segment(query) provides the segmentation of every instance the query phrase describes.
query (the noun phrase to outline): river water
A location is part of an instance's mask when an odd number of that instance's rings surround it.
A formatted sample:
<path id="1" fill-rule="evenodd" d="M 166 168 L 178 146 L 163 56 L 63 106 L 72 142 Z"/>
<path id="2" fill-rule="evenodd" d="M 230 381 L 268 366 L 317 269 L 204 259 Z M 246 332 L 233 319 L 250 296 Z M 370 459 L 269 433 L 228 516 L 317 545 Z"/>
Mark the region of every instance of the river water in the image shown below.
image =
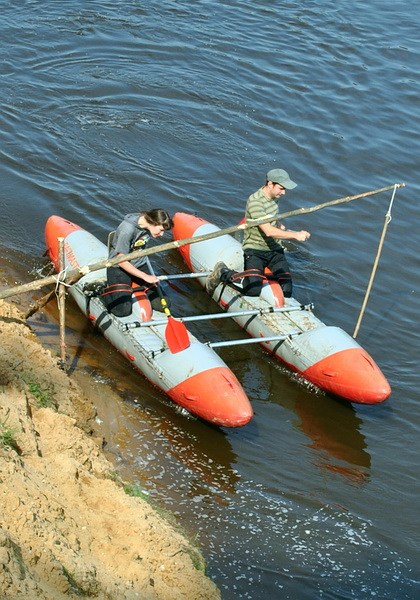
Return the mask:
<path id="1" fill-rule="evenodd" d="M 221 430 L 177 412 L 167 399 L 141 377 L 93 330 L 69 301 L 67 320 L 70 368 L 84 370 L 99 382 L 104 393 L 97 407 L 107 433 L 108 449 L 124 477 L 142 486 L 154 501 L 174 512 L 191 535 L 196 536 L 208 562 L 208 572 L 226 599 L 410 599 L 420 598 L 419 503 L 418 467 L 420 422 L 417 358 L 419 354 L 419 179 L 420 11 L 410 0 L 253 2 L 249 0 L 77 1 L 1 1 L 0 144 L 2 281 L 30 281 L 45 266 L 43 232 L 45 221 L 52 213 L 67 217 L 104 240 L 126 212 L 156 206 L 196 213 L 224 228 L 241 220 L 246 198 L 264 182 L 265 171 L 276 166 L 286 168 L 299 186 L 282 200 L 285 211 L 404 182 L 390 205 L 391 191 L 289 220 L 288 227 L 308 229 L 312 235 L 308 244 L 291 246 L 289 255 L 298 300 L 315 303 L 315 313 L 325 322 L 353 332 L 366 290 L 388 208 L 392 214 L 367 308 L 357 339 L 378 362 L 394 390 L 389 400 L 378 406 L 349 405 L 309 389 L 257 346 L 227 348 L 220 352 L 243 385 L 256 411 L 252 423 L 241 429 Z M 177 315 L 213 312 L 212 302 L 194 281 L 168 289 Z M 57 349 L 57 313 L 52 304 L 29 322 L 44 343 Z M 206 324 L 198 333 L 213 340 L 239 336 L 238 327 L 225 321 Z M 159 272 L 179 272 L 185 268 L 175 250 L 154 260 Z"/>

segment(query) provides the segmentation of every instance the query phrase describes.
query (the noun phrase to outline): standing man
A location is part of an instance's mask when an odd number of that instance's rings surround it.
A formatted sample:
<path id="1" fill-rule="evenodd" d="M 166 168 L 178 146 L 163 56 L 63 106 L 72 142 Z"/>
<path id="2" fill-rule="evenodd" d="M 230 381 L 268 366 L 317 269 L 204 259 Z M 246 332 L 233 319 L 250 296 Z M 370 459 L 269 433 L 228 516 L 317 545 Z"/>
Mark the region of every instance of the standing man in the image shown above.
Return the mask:
<path id="1" fill-rule="evenodd" d="M 222 261 L 216 264 L 213 271 L 208 277 L 206 283 L 206 289 L 212 295 L 217 286 L 221 281 L 245 295 L 252 296 L 259 296 L 263 285 L 265 267 L 269 268 L 273 278 L 277 279 L 282 288 L 285 297 L 292 297 L 292 279 L 281 241 L 286 240 L 306 241 L 310 237 L 310 233 L 304 230 L 298 231 L 287 230 L 284 225 L 277 225 L 277 218 L 279 214 L 278 201 L 287 191 L 295 188 L 297 184 L 291 180 L 287 172 L 282 169 L 276 168 L 269 171 L 266 176 L 266 183 L 247 199 L 245 221 L 274 217 L 272 221 L 245 230 L 243 243 L 244 259 L 244 272 L 238 273 L 229 269 Z"/>

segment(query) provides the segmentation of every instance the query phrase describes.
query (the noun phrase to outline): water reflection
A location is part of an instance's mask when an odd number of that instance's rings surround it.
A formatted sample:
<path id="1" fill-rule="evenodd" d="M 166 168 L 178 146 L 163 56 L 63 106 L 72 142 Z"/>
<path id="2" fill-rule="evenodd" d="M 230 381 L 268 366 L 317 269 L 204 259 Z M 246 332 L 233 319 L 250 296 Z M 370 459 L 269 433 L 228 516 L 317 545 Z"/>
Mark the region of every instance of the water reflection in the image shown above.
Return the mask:
<path id="1" fill-rule="evenodd" d="M 230 356 L 225 353 L 223 357 L 235 372 L 244 386 L 255 407 L 256 403 L 276 404 L 297 416 L 296 427 L 311 441 L 305 445 L 312 450 L 313 463 L 316 467 L 341 475 L 353 483 L 362 484 L 368 479 L 371 462 L 365 437 L 361 431 L 363 421 L 357 414 L 355 406 L 347 402 L 328 396 L 314 388 L 298 376 L 294 375 L 261 349 L 256 347 L 243 350 L 240 357 L 235 356 L 234 349 L 230 350 Z M 269 408 L 265 407 L 264 415 L 257 415 L 248 427 L 246 436 L 252 427 L 259 423 L 265 427 L 264 420 L 268 418 Z"/>
<path id="2" fill-rule="evenodd" d="M 308 446 L 316 451 L 314 463 L 319 468 L 343 475 L 354 483 L 363 484 L 369 477 L 369 471 L 371 464 L 371 458 L 366 449 L 367 445 L 364 435 L 360 431 L 362 421 L 357 415 L 353 406 L 328 397 L 302 394 L 296 399 L 294 408 L 299 418 L 299 427 L 312 441 Z"/>

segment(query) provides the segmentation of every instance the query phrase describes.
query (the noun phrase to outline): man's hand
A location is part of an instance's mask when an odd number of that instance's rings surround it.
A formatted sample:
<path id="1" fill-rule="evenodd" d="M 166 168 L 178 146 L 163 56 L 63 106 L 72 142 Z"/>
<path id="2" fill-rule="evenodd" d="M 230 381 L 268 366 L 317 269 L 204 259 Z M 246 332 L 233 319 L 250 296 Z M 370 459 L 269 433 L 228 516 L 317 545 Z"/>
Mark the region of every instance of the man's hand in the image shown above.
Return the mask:
<path id="1" fill-rule="evenodd" d="M 303 241 L 301 242 L 308 240 L 310 237 L 310 233 L 304 230 L 302 230 L 298 232 L 295 232 L 295 239 L 298 241 Z"/>

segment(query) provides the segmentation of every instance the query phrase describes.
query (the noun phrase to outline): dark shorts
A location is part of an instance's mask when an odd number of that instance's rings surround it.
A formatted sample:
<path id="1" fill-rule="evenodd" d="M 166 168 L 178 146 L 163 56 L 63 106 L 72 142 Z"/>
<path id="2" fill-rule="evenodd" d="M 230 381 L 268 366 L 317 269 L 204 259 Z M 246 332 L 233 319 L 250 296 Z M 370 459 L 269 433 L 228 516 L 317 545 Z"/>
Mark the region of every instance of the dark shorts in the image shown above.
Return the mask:
<path id="1" fill-rule="evenodd" d="M 142 279 L 132 277 L 124 270 L 118 267 L 111 267 L 107 269 L 107 286 L 101 295 L 101 297 L 108 311 L 119 317 L 129 316 L 132 311 L 133 296 L 133 283 L 136 288 L 143 288 L 148 297 L 151 302 L 158 298 L 158 294 L 155 286 L 151 286 Z"/>
<path id="2" fill-rule="evenodd" d="M 277 250 L 269 251 L 254 250 L 248 249 L 244 250 L 244 271 L 253 271 L 254 275 L 245 276 L 243 284 L 243 294 L 251 296 L 259 296 L 263 283 L 263 277 L 264 269 L 268 268 L 272 274 L 270 278 L 278 281 L 282 288 L 285 297 L 291 297 L 292 293 L 292 280 L 288 263 L 282 248 Z"/>

